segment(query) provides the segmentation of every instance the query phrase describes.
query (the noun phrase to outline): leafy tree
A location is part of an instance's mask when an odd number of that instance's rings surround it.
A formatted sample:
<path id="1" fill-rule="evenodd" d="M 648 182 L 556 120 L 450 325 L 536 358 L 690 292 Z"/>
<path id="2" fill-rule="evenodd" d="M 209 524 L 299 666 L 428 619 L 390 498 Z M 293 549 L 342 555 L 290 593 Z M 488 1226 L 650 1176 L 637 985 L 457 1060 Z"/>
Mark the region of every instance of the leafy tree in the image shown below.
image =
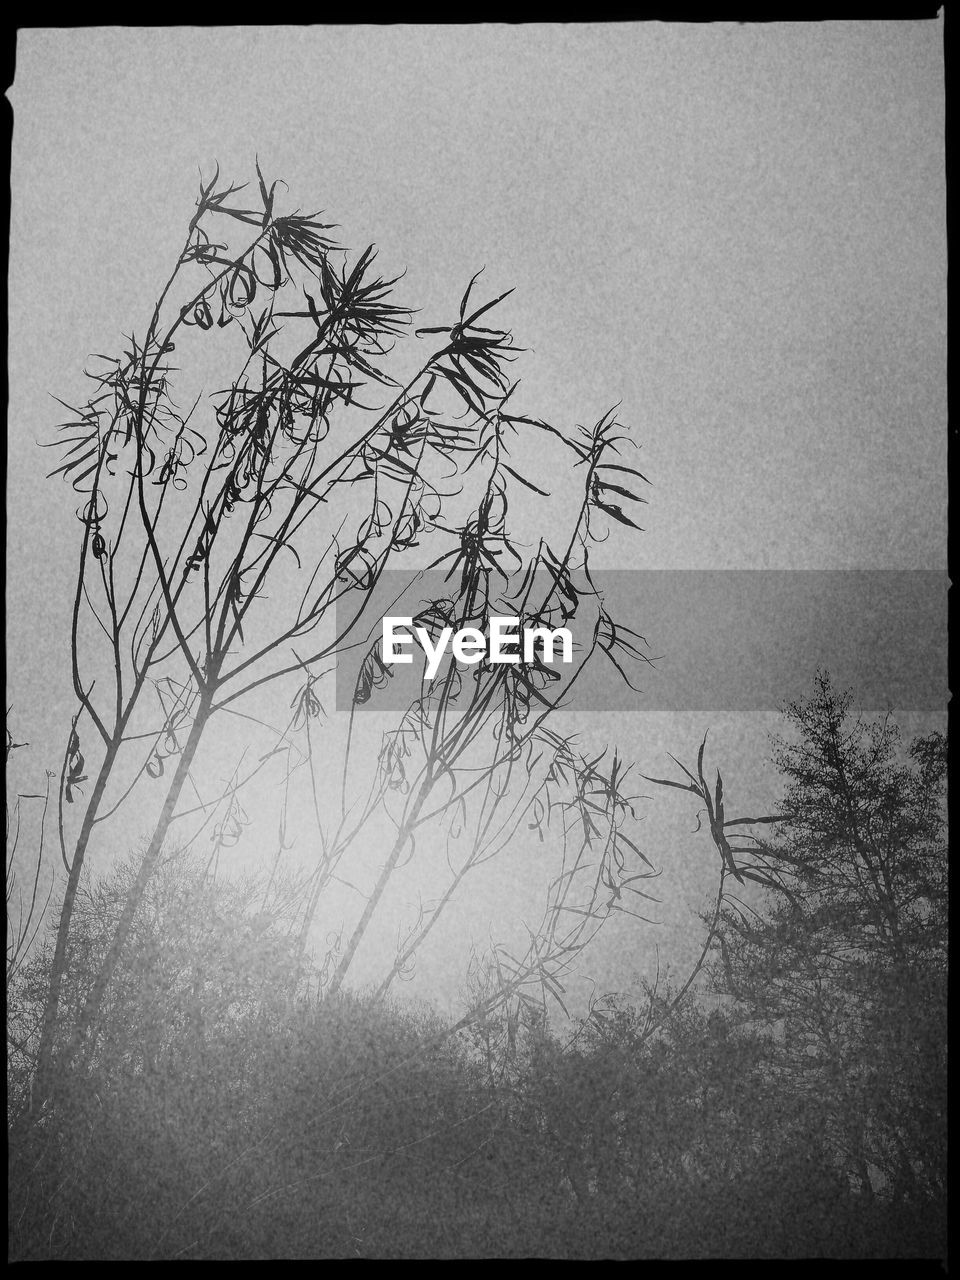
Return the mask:
<path id="1" fill-rule="evenodd" d="M 318 932 L 329 940 L 321 969 L 328 992 L 340 991 L 390 887 L 430 833 L 448 846 L 446 881 L 401 937 L 378 994 L 409 972 L 421 945 L 464 880 L 531 824 L 558 832 L 544 908 L 523 954 L 497 954 L 502 981 L 493 1003 L 562 992 L 558 978 L 608 914 L 651 868 L 626 831 L 633 814 L 619 759 L 587 758 L 546 723 L 594 655 L 606 655 L 616 668 L 642 655 L 637 636 L 611 618 L 590 571 L 589 550 L 613 522 L 637 528 L 622 504 L 641 501 L 642 476 L 623 451 L 630 446 L 612 412 L 588 428 L 562 429 L 516 409 L 508 366 L 519 351 L 507 330 L 490 327 L 490 311 L 508 295 L 479 302 L 475 274 L 451 323 L 416 330 L 431 350 L 412 364 L 391 355 L 413 312 L 391 299 L 395 280 L 376 274 L 373 246 L 351 258 L 318 215 L 279 211 L 278 183 L 267 184 L 258 167 L 253 200 L 215 174 L 202 184 L 180 251 L 144 327 L 120 356 L 95 358 L 92 393 L 61 428 L 57 467 L 79 498 L 80 544 L 70 632 L 72 680 L 78 706 L 67 735 L 56 800 L 64 888 L 36 1052 L 35 1080 L 17 1132 L 37 1117 L 76 1064 L 96 1055 L 117 974 L 174 823 L 181 844 L 212 828 L 216 851 L 235 842 L 244 827 L 243 788 L 271 767 L 281 774 L 277 865 L 288 848 L 287 792 L 306 775 L 315 813 L 314 851 L 296 933 L 301 961 Z M 485 629 L 493 615 L 518 616 L 522 626 L 582 624 L 580 661 L 566 678 L 537 655 L 511 666 L 482 662 L 466 673 L 453 662 L 420 689 L 368 768 L 358 763 L 352 715 L 335 797 L 329 785 L 331 750 L 316 748 L 328 662 L 361 647 L 353 706 L 369 702 L 390 678 L 380 643 L 363 638 L 375 591 L 389 565 L 408 565 L 420 546 L 429 566 L 445 573 L 442 592 L 420 602 L 414 619 L 435 641 L 444 627 Z M 81 1005 L 73 1004 L 69 958 L 88 854 L 117 813 L 152 814 L 145 849 Z M 558 548 L 541 538 L 532 551 L 515 541 L 507 518 L 516 494 L 534 502 L 549 496 L 521 472 L 513 452 L 523 436 L 571 463 L 568 530 Z M 241 758 L 227 786 L 211 785 L 202 750 L 212 722 L 262 733 L 248 764 Z M 293 695 L 286 724 L 272 725 L 263 696 L 281 681 Z M 344 883 L 358 893 L 351 917 L 335 894 Z"/>
<path id="2" fill-rule="evenodd" d="M 296 958 L 295 886 L 211 879 L 200 861 L 179 854 L 162 863 L 149 884 L 100 1018 L 97 1046 L 13 1153 L 11 1247 L 14 1258 L 115 1259 L 370 1256 L 382 1257 L 475 1256 L 569 1249 L 569 1201 L 545 1152 L 516 1133 L 511 1094 L 491 1085 L 465 1048 L 436 1014 L 344 993 L 318 996 L 315 972 L 304 972 Z M 68 1013 L 82 1004 L 137 869 L 133 859 L 78 897 L 64 1000 Z M 11 1073 L 16 1090 L 30 1088 L 30 1037 L 36 1038 L 53 947 L 48 943 L 25 964 L 11 987 L 10 1028 L 25 1042 Z"/>
<path id="3" fill-rule="evenodd" d="M 783 1040 L 775 1067 L 784 1096 L 804 1100 L 808 1114 L 819 1116 L 838 1167 L 855 1179 L 867 1200 L 875 1195 L 911 1220 L 935 1218 L 945 1192 L 947 862 L 944 795 L 946 743 L 940 732 L 918 738 L 904 752 L 897 727 L 886 717 L 870 723 L 852 712 L 852 695 L 835 692 L 827 675 L 819 672 L 813 696 L 790 704 L 786 715 L 794 736 L 777 740 L 775 759 L 788 783 L 782 809 L 790 815 L 757 850 L 770 884 L 762 900 L 726 901 L 720 925 L 714 979 L 751 1017 L 779 1027 Z"/>
<path id="4" fill-rule="evenodd" d="M 197 860 L 176 851 L 161 863 L 141 899 L 131 927 L 131 943 L 122 956 L 98 1021 L 97 1038 L 87 1056 L 87 1068 L 102 1084 L 119 1074 L 139 1074 L 155 1083 L 161 1077 L 212 1069 L 210 1045 L 229 1033 L 238 1049 L 254 1021 L 271 1018 L 304 987 L 304 976 L 298 973 L 295 939 L 291 934 L 300 887 L 296 882 L 212 878 Z M 138 860 L 130 858 L 78 894 L 61 998 L 64 1023 L 68 1028 L 84 1006 L 137 872 Z M 8 1030 L 15 1043 L 14 1074 L 18 1091 L 29 1086 L 53 955 L 53 944 L 48 937 L 25 963 L 10 988 Z"/>
<path id="5" fill-rule="evenodd" d="M 641 1006 L 618 994 L 600 999 L 571 1035 L 552 1032 L 534 1019 L 521 1034 L 510 1077 L 513 1082 L 512 1124 L 530 1148 L 541 1150 L 541 1167 L 559 1171 L 579 1225 L 572 1257 L 773 1257 L 827 1254 L 857 1256 L 860 1245 L 855 1201 L 809 1111 L 785 1098 L 774 1066 L 780 1049 L 767 1033 L 719 1009 L 707 1010 L 695 994 L 678 1001 L 674 990 L 660 994 L 649 989 Z"/>

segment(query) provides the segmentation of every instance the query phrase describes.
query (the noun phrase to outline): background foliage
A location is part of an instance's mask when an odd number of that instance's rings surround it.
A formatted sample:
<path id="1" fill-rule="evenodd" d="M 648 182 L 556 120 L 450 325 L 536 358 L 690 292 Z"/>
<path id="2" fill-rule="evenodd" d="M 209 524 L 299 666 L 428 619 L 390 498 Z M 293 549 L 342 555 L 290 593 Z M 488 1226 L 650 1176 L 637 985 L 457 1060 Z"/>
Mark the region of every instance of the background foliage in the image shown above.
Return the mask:
<path id="1" fill-rule="evenodd" d="M 761 851 L 772 885 L 726 901 L 710 949 L 711 990 L 696 984 L 679 1004 L 670 988 L 598 998 L 584 1020 L 553 1026 L 537 1008 L 494 1007 L 453 1036 L 431 1012 L 354 995 L 318 996 L 316 976 L 297 967 L 281 923 L 292 886 L 214 882 L 181 854 L 164 863 L 136 917 L 137 944 L 118 973 L 99 1051 L 16 1155 L 12 1208 L 14 1256 L 61 1258 L 421 1257 L 940 1256 L 945 1250 L 945 943 L 944 740 L 935 734 L 901 749 L 889 720 L 864 724 L 822 676 L 809 699 L 787 709 L 786 740 L 774 745 L 789 809 Z M 66 1002 L 80 1001 L 106 941 L 102 923 L 124 900 L 129 865 L 82 898 Z M 23 966 L 11 992 L 11 1035 L 27 1049 L 50 960 L 49 946 Z M 30 1057 L 12 1053 L 11 1098 L 29 1087 Z"/>

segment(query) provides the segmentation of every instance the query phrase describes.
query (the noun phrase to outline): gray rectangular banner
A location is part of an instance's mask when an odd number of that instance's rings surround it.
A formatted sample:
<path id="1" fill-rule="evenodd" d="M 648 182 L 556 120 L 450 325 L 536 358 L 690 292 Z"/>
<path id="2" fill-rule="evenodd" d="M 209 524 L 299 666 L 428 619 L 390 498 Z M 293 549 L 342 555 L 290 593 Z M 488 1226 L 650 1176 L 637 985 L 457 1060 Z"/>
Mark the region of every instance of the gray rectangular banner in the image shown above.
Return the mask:
<path id="1" fill-rule="evenodd" d="M 646 644 L 635 642 L 650 661 L 632 661 L 615 653 L 636 690 L 627 686 L 605 654 L 597 651 L 571 691 L 570 709 L 584 711 L 773 711 L 805 689 L 818 666 L 828 668 L 836 684 L 851 688 L 863 708 L 938 712 L 947 705 L 947 574 L 941 570 L 611 570 L 592 575 L 609 616 L 642 636 Z M 393 569 L 384 574 L 351 639 L 366 638 L 363 647 L 344 651 L 337 670 L 337 707 L 345 710 L 353 704 L 361 658 L 382 633 L 382 616 L 413 616 L 430 600 L 451 597 L 458 585 L 437 569 L 417 575 Z M 404 709 L 417 694 L 425 657 L 418 645 L 406 645 L 416 658 L 412 664 L 391 666 L 362 706 L 384 709 Z M 579 652 L 573 668 L 556 667 L 563 677 L 550 692 L 566 683 L 592 636 L 597 601 L 584 590 L 582 611 L 568 624 Z M 345 629 L 356 603 L 351 592 L 338 603 L 338 633 Z M 505 583 L 493 613 L 510 616 L 509 586 Z"/>

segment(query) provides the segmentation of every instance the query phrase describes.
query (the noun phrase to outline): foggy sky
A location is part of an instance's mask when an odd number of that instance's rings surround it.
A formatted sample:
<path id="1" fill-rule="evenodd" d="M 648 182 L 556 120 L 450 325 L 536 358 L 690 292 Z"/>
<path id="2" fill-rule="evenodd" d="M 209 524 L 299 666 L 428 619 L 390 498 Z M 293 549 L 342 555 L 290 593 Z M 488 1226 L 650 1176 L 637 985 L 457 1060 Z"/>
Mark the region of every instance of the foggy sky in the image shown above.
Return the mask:
<path id="1" fill-rule="evenodd" d="M 942 22 L 846 22 L 752 26 L 639 24 L 424 27 L 21 30 L 15 79 L 10 276 L 7 703 L 31 749 L 23 769 L 57 768 L 73 704 L 66 645 L 78 532 L 73 494 L 60 480 L 43 480 L 53 455 L 36 447 L 63 417 L 51 394 L 79 401 L 88 354 L 117 351 L 122 335 L 143 328 L 196 200 L 199 170 L 247 181 L 257 157 L 266 177 L 285 179 L 293 208 L 325 209 L 355 251 L 375 240 L 384 270 L 407 270 L 399 292 L 430 323 L 446 323 L 478 267 L 490 296 L 516 285 L 501 314 L 522 347 L 522 407 L 564 425 L 595 420 L 614 403 L 642 446 L 641 462 L 652 483 L 640 537 L 615 536 L 601 551 L 605 569 L 944 570 L 946 561 L 946 298 Z M 655 771 L 664 728 L 621 715 L 582 723 Z M 716 742 L 756 778 L 771 717 L 742 714 Z M 791 640 L 773 615 L 753 637 L 752 663 Z M 707 726 L 678 715 L 678 735 Z M 564 483 L 546 467 L 538 482 Z"/>

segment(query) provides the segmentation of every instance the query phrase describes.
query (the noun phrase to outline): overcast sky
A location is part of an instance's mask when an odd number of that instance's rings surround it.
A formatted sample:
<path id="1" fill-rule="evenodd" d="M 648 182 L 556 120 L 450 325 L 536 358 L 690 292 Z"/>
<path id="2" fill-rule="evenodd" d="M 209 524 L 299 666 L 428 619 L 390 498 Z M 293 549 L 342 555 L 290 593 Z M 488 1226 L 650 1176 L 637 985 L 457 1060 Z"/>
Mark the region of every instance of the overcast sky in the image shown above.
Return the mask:
<path id="1" fill-rule="evenodd" d="M 401 294 L 435 323 L 447 320 L 470 276 L 482 265 L 490 295 L 516 285 L 502 315 L 528 353 L 520 367 L 525 407 L 564 425 L 595 419 L 614 402 L 642 445 L 644 470 L 653 483 L 642 538 L 614 541 L 605 553 L 608 569 L 946 569 L 946 293 L 942 22 L 656 25 L 21 30 L 13 99 L 8 520 L 8 695 L 19 735 L 31 739 L 31 768 L 56 767 L 72 707 L 65 644 L 78 524 L 68 487 L 42 478 L 52 456 L 37 448 L 60 419 L 51 392 L 69 401 L 84 395 L 82 370 L 90 352 L 117 350 L 121 334 L 142 329 L 195 203 L 199 170 L 245 181 L 257 155 L 266 177 L 284 179 L 292 207 L 327 210 L 353 248 L 377 242 L 385 269 L 406 269 Z M 641 706 L 590 725 L 651 768 L 674 727 L 684 754 L 710 717 L 650 720 Z M 756 776 L 770 715 L 727 717 L 718 742 Z M 750 663 L 762 663 L 768 630 L 751 637 Z M 770 652 L 789 642 L 768 618 Z M 701 649 L 707 624 L 699 614 L 690 629 Z M 917 621 L 914 608 L 895 601 L 891 611 Z M 944 666 L 939 638 L 928 661 Z M 902 640 L 906 662 L 921 639 Z"/>

